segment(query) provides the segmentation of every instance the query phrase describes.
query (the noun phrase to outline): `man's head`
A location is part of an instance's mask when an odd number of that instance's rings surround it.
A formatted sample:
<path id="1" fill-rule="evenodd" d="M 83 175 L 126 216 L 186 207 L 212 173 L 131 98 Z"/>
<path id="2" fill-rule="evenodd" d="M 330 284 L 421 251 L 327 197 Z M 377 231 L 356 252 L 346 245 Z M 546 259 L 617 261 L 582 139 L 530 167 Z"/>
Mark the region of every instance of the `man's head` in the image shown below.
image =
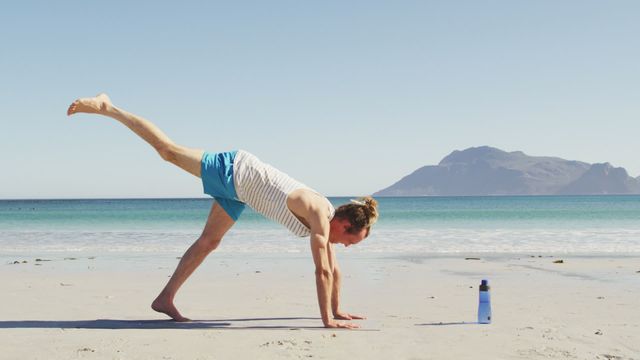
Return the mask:
<path id="1" fill-rule="evenodd" d="M 377 221 L 378 216 L 377 205 L 377 201 L 370 197 L 365 197 L 358 200 L 352 200 L 350 204 L 346 204 L 339 207 L 336 211 L 331 223 L 329 242 L 336 244 L 342 244 L 346 246 L 357 244 L 369 235 L 371 226 Z"/>

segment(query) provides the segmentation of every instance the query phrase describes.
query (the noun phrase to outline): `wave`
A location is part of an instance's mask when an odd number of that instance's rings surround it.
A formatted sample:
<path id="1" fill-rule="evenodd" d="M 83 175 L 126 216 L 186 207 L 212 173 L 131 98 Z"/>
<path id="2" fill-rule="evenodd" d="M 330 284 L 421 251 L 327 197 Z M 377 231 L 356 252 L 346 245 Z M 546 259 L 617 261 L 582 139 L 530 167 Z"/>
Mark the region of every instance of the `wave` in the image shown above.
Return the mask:
<path id="1" fill-rule="evenodd" d="M 568 254 L 619 253 L 640 253 L 640 229 L 630 228 L 601 228 L 565 229 L 533 228 L 520 229 L 514 228 L 479 229 L 453 228 L 421 229 L 396 229 L 382 228 L 374 230 L 370 237 L 358 245 L 346 250 L 352 253 L 421 253 L 426 254 L 471 253 L 564 253 Z M 22 254 L 67 252 L 136 254 L 155 253 L 183 253 L 201 233 L 194 231 L 60 231 L 0 231 L 0 254 Z M 309 239 L 291 236 L 285 229 L 232 229 L 225 237 L 222 244 L 217 251 L 224 253 L 309 253 Z"/>

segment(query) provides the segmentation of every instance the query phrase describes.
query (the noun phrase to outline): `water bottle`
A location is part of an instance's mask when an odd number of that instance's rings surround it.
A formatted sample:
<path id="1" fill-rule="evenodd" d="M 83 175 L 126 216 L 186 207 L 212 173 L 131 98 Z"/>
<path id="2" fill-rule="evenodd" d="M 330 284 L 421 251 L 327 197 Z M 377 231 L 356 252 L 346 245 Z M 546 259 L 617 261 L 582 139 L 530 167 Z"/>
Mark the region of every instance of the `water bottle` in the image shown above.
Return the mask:
<path id="1" fill-rule="evenodd" d="M 478 324 L 491 324 L 491 312 L 490 295 L 489 290 L 490 288 L 488 284 L 488 280 L 483 279 L 479 288 L 479 296 L 478 319 Z"/>

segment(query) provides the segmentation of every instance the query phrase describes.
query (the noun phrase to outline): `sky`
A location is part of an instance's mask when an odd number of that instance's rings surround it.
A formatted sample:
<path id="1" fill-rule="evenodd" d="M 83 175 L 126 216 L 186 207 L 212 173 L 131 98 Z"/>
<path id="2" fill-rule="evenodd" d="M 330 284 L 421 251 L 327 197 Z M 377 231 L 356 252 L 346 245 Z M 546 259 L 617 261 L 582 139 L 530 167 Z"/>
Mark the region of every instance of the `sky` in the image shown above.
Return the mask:
<path id="1" fill-rule="evenodd" d="M 422 166 L 433 165 L 454 150 L 486 145 L 536 156 L 553 156 L 592 163 L 607 162 L 626 168 L 633 177 L 640 176 L 640 20 L 640 2 L 588 0 L 398 1 L 108 1 L 26 1 L 3 3 L 0 20 L 0 199 L 76 198 L 204 197 L 199 179 L 160 159 L 153 149 L 116 121 L 94 115 L 65 116 L 68 105 L 76 98 L 107 92 L 115 105 L 150 119 L 179 144 L 209 151 L 246 150 L 327 196 L 368 195 L 388 186 Z"/>

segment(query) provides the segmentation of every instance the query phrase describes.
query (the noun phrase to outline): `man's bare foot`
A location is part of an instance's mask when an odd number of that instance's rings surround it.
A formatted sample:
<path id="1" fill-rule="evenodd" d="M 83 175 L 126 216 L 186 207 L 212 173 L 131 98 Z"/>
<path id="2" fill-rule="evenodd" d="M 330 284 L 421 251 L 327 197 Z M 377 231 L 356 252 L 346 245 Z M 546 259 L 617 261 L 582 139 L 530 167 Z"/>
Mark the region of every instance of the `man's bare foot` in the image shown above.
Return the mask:
<path id="1" fill-rule="evenodd" d="M 161 294 L 154 300 L 151 306 L 152 309 L 158 312 L 166 314 L 174 320 L 178 322 L 186 322 L 191 320 L 181 315 L 173 303 L 165 298 Z"/>
<path id="2" fill-rule="evenodd" d="M 111 101 L 107 95 L 102 93 L 92 98 L 84 98 L 75 100 L 68 108 L 67 115 L 71 115 L 77 113 L 96 113 L 101 114 L 107 111 L 112 105 Z"/>

